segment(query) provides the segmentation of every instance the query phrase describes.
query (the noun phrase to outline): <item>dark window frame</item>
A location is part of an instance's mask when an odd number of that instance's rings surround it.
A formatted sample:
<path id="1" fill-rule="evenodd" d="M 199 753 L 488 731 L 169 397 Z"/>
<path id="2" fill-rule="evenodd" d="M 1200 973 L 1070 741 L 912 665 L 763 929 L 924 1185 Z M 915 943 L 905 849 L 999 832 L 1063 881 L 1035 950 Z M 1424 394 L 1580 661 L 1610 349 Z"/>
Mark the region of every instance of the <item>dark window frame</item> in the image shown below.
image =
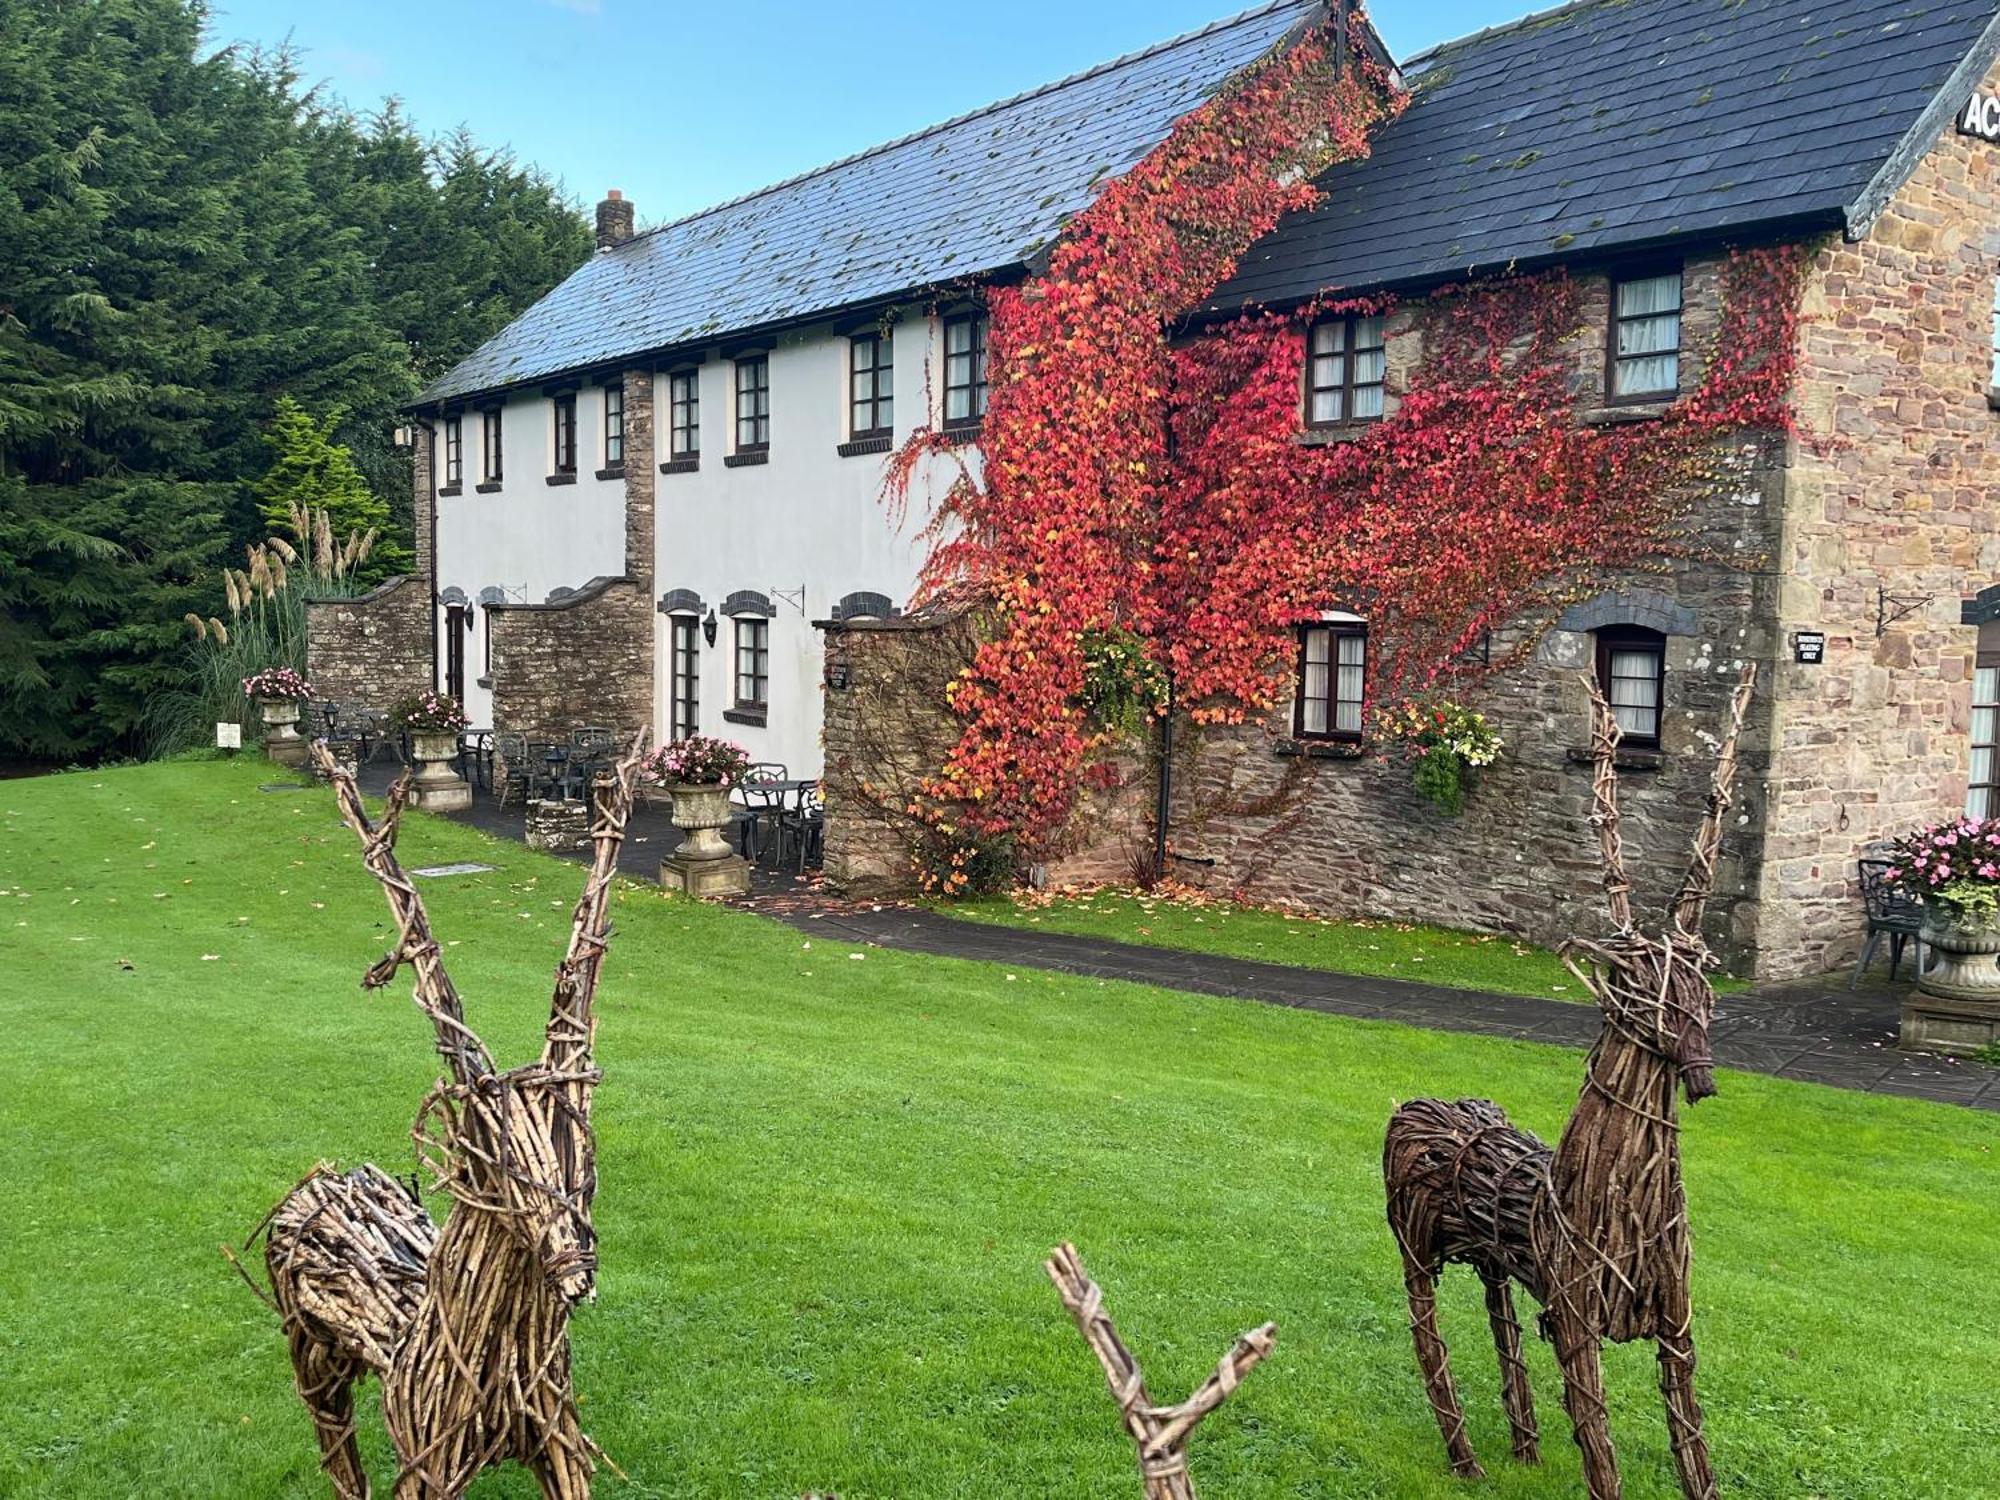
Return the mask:
<path id="1" fill-rule="evenodd" d="M 482 414 L 482 481 L 488 484 L 501 484 L 504 480 L 503 427 L 503 410 L 497 407 L 485 409 Z"/>
<path id="2" fill-rule="evenodd" d="M 893 332 L 871 332 L 849 336 L 848 371 L 849 441 L 893 436 Z M 860 393 L 860 380 L 865 374 L 869 379 L 871 393 L 864 398 Z M 865 351 L 869 362 L 864 366 L 858 362 Z"/>
<path id="3" fill-rule="evenodd" d="M 1604 371 L 1604 398 L 1606 405 L 1655 405 L 1676 400 L 1680 394 L 1685 353 L 1686 279 L 1684 261 L 1653 261 L 1618 267 L 1609 274 Z M 1622 324 L 1648 321 L 1668 315 L 1660 312 L 1620 316 L 1618 309 L 1620 286 L 1670 275 L 1677 277 L 1681 294 L 1672 314 L 1677 320 L 1677 341 L 1674 347 L 1625 356 L 1619 353 L 1619 332 Z M 1622 394 L 1617 391 L 1619 365 L 1670 355 L 1674 358 L 1675 379 L 1673 386 Z"/>
<path id="4" fill-rule="evenodd" d="M 969 311 L 947 316 L 943 323 L 942 345 L 944 353 L 942 424 L 947 431 L 978 427 L 984 420 L 990 396 L 988 343 L 990 334 L 989 315 L 983 311 Z M 953 329 L 969 328 L 968 348 L 955 354 L 951 347 Z M 967 414 L 955 417 L 950 414 L 954 392 L 965 392 Z M 954 380 L 954 360 L 965 360 L 965 380 Z"/>
<path id="5" fill-rule="evenodd" d="M 445 488 L 457 488 L 461 486 L 463 475 L 463 445 L 462 418 L 456 414 L 445 417 L 444 428 L 444 466 L 443 483 Z"/>
<path id="6" fill-rule="evenodd" d="M 1992 670 L 2000 675 L 2000 651 L 1987 650 L 1976 653 L 1971 707 L 1975 715 L 1982 708 L 1993 708 L 1995 725 L 1993 741 L 1971 739 L 1969 726 L 1969 749 L 1975 752 L 1982 748 L 1994 751 L 1989 760 L 1989 781 L 1971 781 L 1971 757 L 1968 756 L 1968 789 L 1966 806 L 1968 816 L 1988 818 L 2000 817 L 2000 680 L 1996 681 L 1994 699 L 1983 703 L 1978 696 L 1978 678 L 1981 671 Z M 1985 797 L 1976 799 L 1975 794 L 1984 791 Z M 1981 807 L 1979 812 L 1972 811 L 1976 803 Z"/>
<path id="7" fill-rule="evenodd" d="M 1366 621 L 1337 620 L 1305 622 L 1297 628 L 1298 649 L 1296 662 L 1293 725 L 1294 739 L 1358 745 L 1364 737 L 1366 721 L 1366 686 L 1368 666 L 1368 629 Z M 1311 635 L 1324 632 L 1328 638 L 1325 730 L 1306 729 L 1308 651 Z M 1351 699 L 1341 696 L 1339 678 L 1339 643 L 1342 638 L 1359 638 L 1362 643 L 1361 676 L 1362 687 L 1360 695 Z M 1357 727 L 1349 731 L 1339 728 L 1339 708 L 1349 701 L 1357 706 Z"/>
<path id="8" fill-rule="evenodd" d="M 671 740 L 677 741 L 699 732 L 699 708 L 702 641 L 700 617 L 693 614 L 673 614 L 668 617 L 670 626 L 669 657 L 669 734 Z"/>
<path id="9" fill-rule="evenodd" d="M 770 447 L 770 366 L 768 353 L 743 354 L 733 361 L 735 371 L 733 385 L 735 399 L 733 452 L 738 454 L 767 453 Z M 756 404 L 758 409 L 746 416 L 744 408 L 745 395 L 760 398 Z M 745 440 L 746 422 L 751 436 Z M 746 387 L 746 376 L 752 377 Z"/>
<path id="10" fill-rule="evenodd" d="M 565 392 L 552 397 L 553 430 L 552 473 L 574 475 L 577 468 L 576 440 L 577 436 L 576 398 L 573 392 Z"/>
<path id="11" fill-rule="evenodd" d="M 700 372 L 697 368 L 670 372 L 668 389 L 669 399 L 669 459 L 676 462 L 691 459 L 698 459 L 700 455 Z"/>
<path id="12" fill-rule="evenodd" d="M 732 698 L 738 712 L 767 712 L 769 707 L 770 622 L 767 616 L 755 614 L 741 614 L 734 617 L 732 667 Z M 746 696 L 743 690 L 747 679 L 756 696 Z M 744 667 L 746 649 L 750 654 L 750 671 L 746 674 Z"/>
<path id="13" fill-rule="evenodd" d="M 604 466 L 608 468 L 622 466 L 624 459 L 624 388 L 622 382 L 614 382 L 603 387 L 603 404 L 602 425 Z"/>
<path id="14" fill-rule="evenodd" d="M 1353 313 L 1315 319 L 1305 331 L 1304 411 L 1307 428 L 1318 430 L 1346 427 L 1352 424 L 1379 421 L 1386 413 L 1386 316 L 1382 314 Z M 1358 355 L 1378 352 L 1383 355 L 1382 378 L 1358 383 L 1354 378 Z M 1335 355 L 1322 355 L 1315 352 L 1319 330 L 1334 326 L 1343 327 L 1342 349 Z M 1323 394 L 1339 394 L 1342 415 L 1330 418 L 1315 418 L 1316 398 Z M 1363 416 L 1356 416 L 1356 396 L 1359 391 L 1380 391 L 1382 410 Z M 1339 358 L 1341 379 L 1328 385 L 1317 381 L 1317 365 L 1322 358 Z M 1357 340 L 1361 323 L 1376 322 L 1379 342 L 1363 346 Z"/>
<path id="15" fill-rule="evenodd" d="M 1658 631 L 1635 625 L 1610 625 L 1596 630 L 1596 677 L 1599 690 L 1607 702 L 1614 705 L 1612 666 L 1614 653 L 1640 651 L 1649 652 L 1654 658 L 1654 684 L 1653 729 L 1650 734 L 1621 729 L 1620 744 L 1624 749 L 1659 750 L 1666 711 L 1666 636 Z"/>

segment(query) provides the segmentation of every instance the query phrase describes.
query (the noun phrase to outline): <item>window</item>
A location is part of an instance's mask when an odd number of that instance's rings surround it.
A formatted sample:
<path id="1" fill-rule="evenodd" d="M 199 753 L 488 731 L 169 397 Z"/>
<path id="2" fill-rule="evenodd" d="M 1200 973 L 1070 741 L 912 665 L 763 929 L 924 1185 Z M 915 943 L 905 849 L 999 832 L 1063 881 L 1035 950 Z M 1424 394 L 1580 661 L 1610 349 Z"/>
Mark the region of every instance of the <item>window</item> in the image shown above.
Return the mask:
<path id="1" fill-rule="evenodd" d="M 1664 691 L 1665 637 L 1658 632 L 1635 626 L 1605 628 L 1598 632 L 1598 677 L 1600 689 L 1611 707 L 1624 744 L 1639 748 L 1659 747 Z"/>
<path id="2" fill-rule="evenodd" d="M 737 709 L 762 710 L 768 707 L 769 621 L 761 616 L 738 616 L 735 620 L 735 701 Z"/>
<path id="3" fill-rule="evenodd" d="M 1377 316 L 1333 318 L 1314 324 L 1309 333 L 1309 356 L 1307 368 L 1307 418 L 1310 426 L 1326 426 L 1353 420 L 1373 420 L 1384 415 L 1384 318 Z"/>
<path id="4" fill-rule="evenodd" d="M 1366 625 L 1357 621 L 1304 626 L 1301 630 L 1301 649 L 1295 712 L 1295 733 L 1298 738 L 1359 741 L 1362 729 L 1366 662 Z"/>
<path id="5" fill-rule="evenodd" d="M 735 360 L 736 428 L 736 452 L 766 451 L 769 446 L 769 369 L 767 355 L 754 355 Z"/>
<path id="6" fill-rule="evenodd" d="M 1679 390 L 1682 298 L 1682 271 L 1675 270 L 1614 278 L 1612 285 L 1612 313 L 1609 336 L 1610 400 L 1652 399 L 1676 396 Z"/>
<path id="7" fill-rule="evenodd" d="M 893 336 L 872 334 L 850 338 L 850 437 L 856 439 L 890 435 L 892 430 Z"/>
<path id="8" fill-rule="evenodd" d="M 698 458 L 700 449 L 699 390 L 699 372 L 691 370 L 670 375 L 669 383 L 670 438 L 669 458 L 678 461 Z"/>
<path id="9" fill-rule="evenodd" d="M 670 738 L 676 742 L 699 731 L 699 713 L 700 620 L 694 615 L 679 614 L 670 616 Z"/>
<path id="10" fill-rule="evenodd" d="M 485 483 L 500 484 L 503 476 L 502 453 L 502 411 L 496 408 L 482 412 L 482 445 L 483 479 Z"/>
<path id="11" fill-rule="evenodd" d="M 458 488 L 462 481 L 462 427 L 461 418 L 454 415 L 446 418 L 444 425 L 444 485 L 448 488 Z"/>
<path id="12" fill-rule="evenodd" d="M 945 363 L 944 400 L 944 423 L 947 428 L 975 425 L 983 419 L 987 406 L 987 343 L 988 321 L 984 314 L 967 314 L 946 319 L 944 327 Z"/>
<path id="13" fill-rule="evenodd" d="M 554 472 L 558 474 L 574 474 L 576 467 L 576 396 L 572 393 L 556 396 L 553 403 L 554 423 Z"/>
<path id="14" fill-rule="evenodd" d="M 1967 804 L 1967 815 L 1977 818 L 2000 817 L 2000 649 L 1980 651 L 1974 674 L 1971 721 L 1971 763 Z"/>
<path id="15" fill-rule="evenodd" d="M 607 468 L 622 465 L 624 428 L 623 395 L 623 384 L 605 386 L 603 394 L 604 408 L 604 436 L 603 449 L 604 463 Z"/>

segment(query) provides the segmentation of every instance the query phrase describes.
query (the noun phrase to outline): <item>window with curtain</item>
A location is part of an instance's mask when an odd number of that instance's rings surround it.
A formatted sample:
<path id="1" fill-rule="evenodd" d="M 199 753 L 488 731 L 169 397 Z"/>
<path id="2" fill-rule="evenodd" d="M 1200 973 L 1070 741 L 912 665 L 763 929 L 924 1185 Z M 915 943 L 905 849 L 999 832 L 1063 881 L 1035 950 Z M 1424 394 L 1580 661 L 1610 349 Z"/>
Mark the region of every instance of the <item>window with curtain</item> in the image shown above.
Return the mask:
<path id="1" fill-rule="evenodd" d="M 735 702 L 738 709 L 762 710 L 768 707 L 769 622 L 765 617 L 742 615 L 735 618 Z"/>
<path id="2" fill-rule="evenodd" d="M 1658 748 L 1660 741 L 1664 693 L 1665 636 L 1642 627 L 1608 627 L 1598 632 L 1598 682 L 1621 732 L 1622 743 L 1637 748 Z"/>
<path id="3" fill-rule="evenodd" d="M 604 411 L 603 454 L 606 468 L 623 464 L 623 439 L 624 435 L 623 390 L 622 384 L 604 386 L 603 396 Z"/>
<path id="4" fill-rule="evenodd" d="M 768 450 L 770 437 L 769 404 L 769 364 L 766 355 L 754 355 L 735 360 L 736 430 L 736 451 L 740 453 Z"/>
<path id="5" fill-rule="evenodd" d="M 670 631 L 670 738 L 677 742 L 699 731 L 700 619 L 690 614 L 669 615 Z"/>
<path id="6" fill-rule="evenodd" d="M 1976 818 L 2000 817 L 2000 649 L 1980 651 L 1974 675 L 1970 732 L 1971 754 L 1967 814 Z"/>
<path id="7" fill-rule="evenodd" d="M 483 482 L 496 484 L 501 482 L 503 475 L 502 452 L 502 411 L 496 408 L 482 412 L 482 444 Z"/>
<path id="8" fill-rule="evenodd" d="M 1621 276 L 1613 278 L 1609 360 L 1611 368 L 1608 395 L 1614 400 L 1671 398 L 1679 393 L 1683 280 L 1681 268 Z"/>
<path id="9" fill-rule="evenodd" d="M 670 444 L 669 458 L 676 461 L 697 458 L 700 451 L 699 372 L 691 370 L 672 374 L 669 381 Z"/>
<path id="10" fill-rule="evenodd" d="M 1337 317 L 1316 322 L 1308 331 L 1307 392 L 1307 420 L 1311 426 L 1328 426 L 1348 421 L 1377 419 L 1384 415 L 1384 383 L 1385 373 L 1384 320 L 1380 315 Z"/>
<path id="11" fill-rule="evenodd" d="M 1366 663 L 1366 625 L 1357 621 L 1307 625 L 1300 629 L 1300 656 L 1296 696 L 1294 731 L 1297 738 L 1358 741 L 1362 734 Z"/>
<path id="12" fill-rule="evenodd" d="M 462 479 L 462 420 L 455 415 L 446 418 L 444 425 L 444 486 L 454 488 L 460 486 Z"/>
<path id="13" fill-rule="evenodd" d="M 988 393 L 987 368 L 988 318 L 982 313 L 949 317 L 944 325 L 945 368 L 944 391 L 944 423 L 947 427 L 976 425 L 985 416 Z"/>
<path id="14" fill-rule="evenodd" d="M 576 398 L 572 392 L 554 397 L 554 472 L 558 474 L 574 474 L 576 467 Z"/>
<path id="15" fill-rule="evenodd" d="M 890 436 L 893 428 L 893 340 L 890 334 L 872 334 L 850 338 L 850 439 Z"/>

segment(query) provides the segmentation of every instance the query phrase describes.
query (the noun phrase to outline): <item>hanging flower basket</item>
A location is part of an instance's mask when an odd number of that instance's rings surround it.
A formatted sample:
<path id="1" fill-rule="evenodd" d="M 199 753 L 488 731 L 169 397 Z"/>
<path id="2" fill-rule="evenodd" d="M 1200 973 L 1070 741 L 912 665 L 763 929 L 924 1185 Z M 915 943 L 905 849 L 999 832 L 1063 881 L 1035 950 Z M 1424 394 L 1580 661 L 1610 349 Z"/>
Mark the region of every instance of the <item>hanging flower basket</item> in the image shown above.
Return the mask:
<path id="1" fill-rule="evenodd" d="M 1464 798 L 1477 770 L 1495 763 L 1502 751 L 1501 741 L 1483 714 L 1451 701 L 1439 699 L 1425 702 L 1407 701 L 1395 708 L 1379 711 L 1375 727 L 1384 738 L 1402 742 L 1412 766 L 1412 782 L 1418 792 L 1450 816 L 1461 812 Z"/>

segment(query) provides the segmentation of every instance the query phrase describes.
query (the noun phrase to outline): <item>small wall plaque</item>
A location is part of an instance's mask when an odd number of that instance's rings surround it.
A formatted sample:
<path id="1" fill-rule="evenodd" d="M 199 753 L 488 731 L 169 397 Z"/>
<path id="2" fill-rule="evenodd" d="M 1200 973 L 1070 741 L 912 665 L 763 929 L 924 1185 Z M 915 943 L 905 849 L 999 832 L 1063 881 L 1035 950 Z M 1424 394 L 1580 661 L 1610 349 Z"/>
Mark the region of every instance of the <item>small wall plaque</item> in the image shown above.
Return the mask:
<path id="1" fill-rule="evenodd" d="M 215 744 L 217 748 L 228 750 L 239 750 L 241 746 L 241 722 L 228 722 L 218 721 L 215 725 Z"/>
<path id="2" fill-rule="evenodd" d="M 1793 635 L 1795 662 L 1802 664 L 1818 665 L 1824 661 L 1826 637 L 1822 631 L 1798 631 Z"/>

